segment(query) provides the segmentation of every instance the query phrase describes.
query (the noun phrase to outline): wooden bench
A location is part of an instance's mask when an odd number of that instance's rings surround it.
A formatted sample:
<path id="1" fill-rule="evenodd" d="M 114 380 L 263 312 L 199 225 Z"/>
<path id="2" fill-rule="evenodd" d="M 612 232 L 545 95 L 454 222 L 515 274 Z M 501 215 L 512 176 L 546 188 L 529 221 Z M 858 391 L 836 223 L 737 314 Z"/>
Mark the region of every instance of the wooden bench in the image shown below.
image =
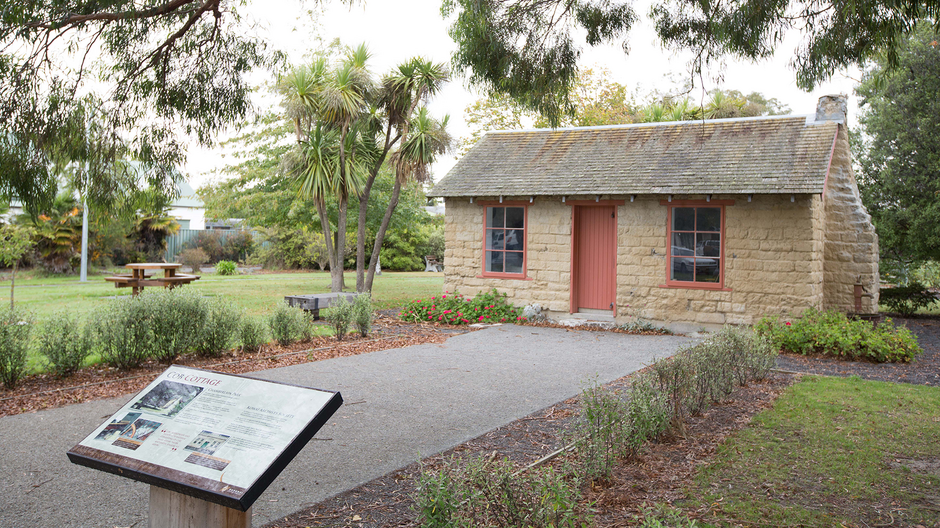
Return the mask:
<path id="1" fill-rule="evenodd" d="M 335 302 L 341 297 L 345 298 L 348 302 L 353 303 L 358 294 L 357 293 L 336 292 L 332 293 L 314 294 L 303 295 L 285 296 L 285 301 L 292 307 L 297 307 L 309 312 L 313 312 L 314 320 L 320 320 L 319 311 L 328 307 Z"/>
<path id="2" fill-rule="evenodd" d="M 426 266 L 425 272 L 441 272 L 443 269 L 443 264 L 434 256 L 425 256 Z"/>

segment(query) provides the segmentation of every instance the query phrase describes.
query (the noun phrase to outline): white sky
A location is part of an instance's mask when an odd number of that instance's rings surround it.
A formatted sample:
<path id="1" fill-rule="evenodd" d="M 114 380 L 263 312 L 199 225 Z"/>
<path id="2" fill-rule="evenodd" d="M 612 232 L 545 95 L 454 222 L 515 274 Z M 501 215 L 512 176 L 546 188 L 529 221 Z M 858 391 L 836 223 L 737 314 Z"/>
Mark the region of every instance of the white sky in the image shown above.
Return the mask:
<path id="1" fill-rule="evenodd" d="M 327 42 L 339 37 L 344 44 L 354 46 L 365 41 L 372 54 L 369 65 L 379 77 L 397 64 L 417 55 L 448 64 L 455 45 L 447 34 L 449 23 L 440 16 L 440 0 L 368 0 L 363 4 L 350 8 L 335 0 L 326 0 L 323 12 L 310 0 L 301 5 L 298 0 L 254 0 L 249 7 L 240 11 L 245 18 L 257 20 L 257 34 L 288 54 L 291 64 L 301 63 L 305 53 L 317 47 L 317 39 Z M 647 0 L 639 0 L 637 10 L 642 18 L 629 35 L 630 54 L 626 56 L 618 44 L 585 49 L 580 62 L 583 67 L 601 66 L 609 69 L 613 80 L 643 94 L 653 90 L 674 91 L 688 78 L 687 69 L 688 55 L 678 55 L 662 49 L 645 15 L 648 10 Z M 729 60 L 723 70 L 710 72 L 711 77 L 722 73 L 722 82 L 706 78 L 706 91 L 714 88 L 735 89 L 743 93 L 758 92 L 787 104 L 795 114 L 815 113 L 816 102 L 821 95 L 840 93 L 849 95 L 849 121 L 858 113 L 852 92 L 855 81 L 845 74 L 838 74 L 811 93 L 805 93 L 796 86 L 794 73 L 788 65 L 799 36 L 794 34 L 788 42 L 780 46 L 772 60 L 756 64 Z M 456 139 L 470 134 L 463 118 L 463 109 L 480 96 L 468 88 L 463 78 L 455 78 L 429 106 L 434 115 L 450 114 L 451 133 Z M 212 171 L 225 165 L 224 151 L 192 148 L 186 169 L 193 187 L 197 188 L 214 177 Z M 451 154 L 434 166 L 434 180 L 442 178 L 456 161 Z M 258 97 L 258 107 L 272 104 L 273 99 Z M 272 75 L 259 73 L 256 82 L 262 82 Z M 701 92 L 692 92 L 693 100 L 701 96 Z"/>

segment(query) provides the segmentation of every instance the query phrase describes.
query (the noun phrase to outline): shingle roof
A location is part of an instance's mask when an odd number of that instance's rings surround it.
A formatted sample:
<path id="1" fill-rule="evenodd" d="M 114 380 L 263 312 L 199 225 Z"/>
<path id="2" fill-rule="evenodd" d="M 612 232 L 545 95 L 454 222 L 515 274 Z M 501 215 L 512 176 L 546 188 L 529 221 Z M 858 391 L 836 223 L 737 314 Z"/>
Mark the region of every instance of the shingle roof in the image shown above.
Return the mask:
<path id="1" fill-rule="evenodd" d="M 797 194 L 822 192 L 838 124 L 834 122 L 815 122 L 805 116 L 787 116 L 653 124 L 498 132 L 486 134 L 429 193 L 430 197 L 610 194 L 703 194 L 712 193 Z"/>

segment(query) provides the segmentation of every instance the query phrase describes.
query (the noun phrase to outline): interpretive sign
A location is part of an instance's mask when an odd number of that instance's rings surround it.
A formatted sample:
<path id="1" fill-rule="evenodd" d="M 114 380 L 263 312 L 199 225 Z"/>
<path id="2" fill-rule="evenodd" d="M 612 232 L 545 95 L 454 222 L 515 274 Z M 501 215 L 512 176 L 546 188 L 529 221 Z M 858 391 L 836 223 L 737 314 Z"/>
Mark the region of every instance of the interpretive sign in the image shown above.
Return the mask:
<path id="1" fill-rule="evenodd" d="M 246 510 L 343 403 L 340 393 L 267 381 L 179 366 L 171 366 L 109 419 L 67 453 L 73 463 L 117 474 L 241 511 Z"/>

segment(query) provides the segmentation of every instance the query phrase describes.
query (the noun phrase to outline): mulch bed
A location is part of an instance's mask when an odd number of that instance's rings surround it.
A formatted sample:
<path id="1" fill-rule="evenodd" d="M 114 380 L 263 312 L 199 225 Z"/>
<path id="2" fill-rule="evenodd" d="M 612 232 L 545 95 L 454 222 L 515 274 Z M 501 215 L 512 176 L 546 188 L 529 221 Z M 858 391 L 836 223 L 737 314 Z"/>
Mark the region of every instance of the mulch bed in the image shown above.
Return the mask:
<path id="1" fill-rule="evenodd" d="M 644 507 L 657 503 L 671 503 L 686 498 L 685 491 L 698 468 L 710 462 L 718 445 L 730 434 L 746 426 L 754 415 L 772 405 L 777 396 L 803 373 L 842 376 L 857 376 L 866 379 L 940 386 L 940 318 L 894 319 L 906 325 L 917 335 L 924 352 L 915 362 L 906 364 L 883 364 L 843 361 L 829 358 L 780 355 L 778 369 L 795 372 L 776 372 L 763 381 L 739 389 L 723 404 L 712 406 L 704 415 L 690 418 L 685 436 L 654 444 L 637 460 L 618 466 L 606 485 L 585 489 L 585 500 L 594 503 L 596 526 L 615 527 L 634 526 Z M 420 466 L 418 462 L 264 526 L 270 528 L 418 527 L 411 497 Z M 432 469 L 454 456 L 463 457 L 476 455 L 505 457 L 522 467 L 562 447 L 561 437 L 578 413 L 577 398 L 572 398 L 469 441 L 443 453 L 425 459 L 420 463 Z M 625 388 L 631 379 L 629 375 L 607 385 L 614 390 Z M 693 519 L 708 512 L 687 512 Z"/>
<path id="2" fill-rule="evenodd" d="M 376 319 L 371 335 L 365 339 L 351 333 L 342 342 L 330 337 L 321 337 L 288 346 L 269 344 L 254 353 L 229 352 L 218 358 L 203 358 L 187 355 L 174 360 L 174 364 L 206 369 L 232 374 L 239 374 L 337 357 L 341 357 L 426 343 L 442 343 L 456 332 L 471 331 L 466 327 L 454 327 L 445 332 L 433 325 L 403 324 L 396 318 L 380 314 Z M 123 395 L 140 391 L 167 368 L 166 364 L 150 361 L 138 368 L 130 370 L 120 370 L 102 365 L 94 368 L 86 368 L 63 380 L 47 374 L 29 376 L 21 380 L 13 391 L 0 388 L 0 417 Z"/>
<path id="3" fill-rule="evenodd" d="M 585 490 L 585 499 L 594 503 L 597 526 L 633 526 L 644 505 L 680 500 L 697 468 L 710 461 L 717 447 L 728 435 L 745 426 L 756 413 L 770 406 L 779 394 L 803 373 L 842 376 L 857 376 L 866 379 L 940 386 L 940 319 L 925 317 L 894 320 L 909 327 L 916 335 L 925 353 L 910 364 L 881 364 L 835 360 L 830 358 L 783 355 L 777 360 L 780 370 L 761 382 L 740 388 L 725 402 L 690 420 L 685 436 L 650 445 L 639 459 L 617 467 L 612 478 L 604 485 Z M 391 309 L 379 317 L 372 337 L 365 339 L 351 339 L 341 343 L 324 338 L 283 348 L 271 346 L 255 354 L 231 354 L 219 359 L 182 358 L 177 363 L 234 374 L 423 343 L 439 343 L 470 328 L 402 324 Z M 336 527 L 417 527 L 411 496 L 420 466 L 415 463 L 265 526 L 273 528 Z M 562 434 L 578 414 L 578 398 L 571 398 L 422 461 L 425 466 L 433 468 L 451 457 L 480 455 L 504 457 L 523 467 L 562 447 Z M 46 376 L 29 376 L 16 391 L 0 390 L 0 416 L 27 412 L 138 391 L 165 369 L 165 365 L 149 364 L 131 373 L 106 368 L 88 369 L 65 381 Z M 607 385 L 615 390 L 629 386 L 629 375 Z"/>
<path id="4" fill-rule="evenodd" d="M 907 383 L 934 386 L 940 386 L 940 318 L 927 316 L 914 318 L 894 318 L 896 324 L 907 326 L 917 337 L 918 341 L 924 352 L 913 363 L 876 363 L 860 361 L 847 361 L 825 357 L 808 357 L 791 354 L 784 354 L 779 357 L 777 364 L 779 369 L 805 373 L 845 377 L 854 375 L 867 380 Z"/>

